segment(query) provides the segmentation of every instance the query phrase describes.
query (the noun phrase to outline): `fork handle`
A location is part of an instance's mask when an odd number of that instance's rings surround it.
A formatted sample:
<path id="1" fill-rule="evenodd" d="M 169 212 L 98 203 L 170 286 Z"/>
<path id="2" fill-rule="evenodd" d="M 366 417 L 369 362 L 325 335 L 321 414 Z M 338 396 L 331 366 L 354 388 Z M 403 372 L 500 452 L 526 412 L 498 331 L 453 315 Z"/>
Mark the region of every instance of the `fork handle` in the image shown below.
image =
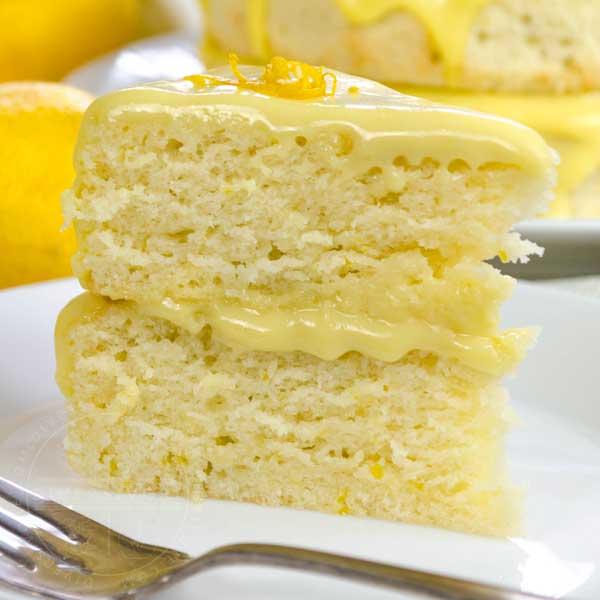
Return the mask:
<path id="1" fill-rule="evenodd" d="M 172 573 L 170 581 L 186 578 L 192 575 L 214 567 L 249 565 L 285 568 L 312 573 L 332 576 L 396 590 L 412 592 L 423 598 L 430 598 L 450 600 L 550 600 L 543 597 L 505 588 L 487 585 L 466 580 L 328 553 L 298 548 L 275 545 L 253 544 L 239 544 L 218 548 L 188 563 L 179 570 Z"/>

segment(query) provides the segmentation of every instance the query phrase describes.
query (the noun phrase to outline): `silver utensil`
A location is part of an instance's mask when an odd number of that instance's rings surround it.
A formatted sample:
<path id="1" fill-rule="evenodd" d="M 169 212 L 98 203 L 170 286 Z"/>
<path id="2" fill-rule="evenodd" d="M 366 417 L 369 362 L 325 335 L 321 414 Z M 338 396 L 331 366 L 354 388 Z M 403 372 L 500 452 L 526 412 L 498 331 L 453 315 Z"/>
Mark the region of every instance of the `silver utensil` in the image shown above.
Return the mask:
<path id="1" fill-rule="evenodd" d="M 19 509 L 20 516 L 0 508 L 0 583 L 13 589 L 59 600 L 85 600 L 91 598 L 110 600 L 146 597 L 191 576 L 216 567 L 247 565 L 285 568 L 337 577 L 415 594 L 422 598 L 462 600 L 549 600 L 522 592 L 420 571 L 306 549 L 262 544 L 243 544 L 220 547 L 196 558 L 174 550 L 141 543 L 118 533 L 64 506 L 33 493 L 5 479 L 0 477 L 0 497 Z"/>

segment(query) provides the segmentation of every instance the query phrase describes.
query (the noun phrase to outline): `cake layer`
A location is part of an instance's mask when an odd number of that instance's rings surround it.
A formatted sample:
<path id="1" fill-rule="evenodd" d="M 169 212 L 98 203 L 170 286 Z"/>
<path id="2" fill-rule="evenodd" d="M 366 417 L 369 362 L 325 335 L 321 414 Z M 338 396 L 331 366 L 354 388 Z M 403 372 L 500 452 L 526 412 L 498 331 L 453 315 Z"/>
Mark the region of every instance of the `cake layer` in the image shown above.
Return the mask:
<path id="1" fill-rule="evenodd" d="M 195 335 L 163 319 L 141 315 L 132 304 L 83 295 L 71 303 L 62 313 L 57 326 L 58 381 L 68 401 L 69 419 L 67 449 L 71 465 L 95 485 L 121 492 L 160 492 L 197 498 L 223 498 L 436 525 L 457 530 L 498 535 L 517 533 L 519 496 L 507 481 L 502 456 L 503 437 L 512 419 L 497 379 L 432 353 L 412 352 L 393 365 L 350 353 L 330 362 L 300 352 L 246 352 L 219 343 L 208 325 Z"/>
<path id="2" fill-rule="evenodd" d="M 600 88 L 600 6 L 592 0 L 553 0 L 547 3 L 536 0 L 251 0 L 204 0 L 208 29 L 205 58 L 210 66 L 223 63 L 223 50 L 238 52 L 249 61 L 265 62 L 273 54 L 282 54 L 298 60 L 327 65 L 360 75 L 383 81 L 424 85 L 446 85 L 476 90 L 543 92 L 578 92 Z"/>
<path id="3" fill-rule="evenodd" d="M 74 268 L 85 287 L 98 294 L 148 305 L 196 303 L 203 314 L 211 306 L 234 303 L 241 310 L 310 310 L 318 308 L 402 325 L 413 319 L 463 335 L 496 336 L 499 304 L 509 296 L 512 282 L 480 261 L 500 253 L 504 260 L 523 258 L 537 249 L 508 231 L 515 222 L 539 213 L 548 201 L 555 157 L 539 136 L 527 128 L 502 119 L 430 104 L 365 80 L 336 73 L 335 95 L 331 77 L 326 94 L 308 101 L 278 97 L 277 86 L 256 91 L 223 79 L 227 73 L 220 71 L 188 81 L 156 85 L 115 93 L 97 101 L 86 115 L 76 156 L 77 180 L 65 197 L 65 212 L 75 223 L 79 243 Z M 257 70 L 245 71 L 251 82 L 257 81 Z"/>

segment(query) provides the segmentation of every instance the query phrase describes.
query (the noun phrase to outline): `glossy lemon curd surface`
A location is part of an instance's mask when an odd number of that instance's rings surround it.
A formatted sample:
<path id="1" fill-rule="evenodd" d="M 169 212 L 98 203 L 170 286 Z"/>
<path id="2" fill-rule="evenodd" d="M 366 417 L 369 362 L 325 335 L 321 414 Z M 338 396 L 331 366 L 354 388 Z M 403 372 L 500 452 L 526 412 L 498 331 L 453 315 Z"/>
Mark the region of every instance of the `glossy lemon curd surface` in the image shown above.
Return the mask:
<path id="1" fill-rule="evenodd" d="M 474 110 L 495 114 L 518 121 L 534 129 L 544 136 L 549 144 L 558 150 L 561 158 L 558 170 L 558 182 L 555 199 L 548 216 L 560 218 L 564 218 L 572 216 L 570 199 L 579 186 L 600 169 L 600 93 L 591 93 L 567 95 L 535 94 L 515 94 L 473 93 L 422 87 L 397 86 L 404 93 L 417 95 L 439 103 L 459 106 Z M 600 217 L 600 201 L 597 216 Z"/>
<path id="2" fill-rule="evenodd" d="M 217 339 L 228 346 L 255 351 L 282 352 L 302 351 L 326 360 L 333 360 L 348 352 L 355 351 L 372 358 L 386 362 L 396 362 L 412 350 L 423 350 L 456 360 L 476 370 L 498 376 L 511 371 L 517 366 L 537 336 L 534 329 L 510 329 L 493 336 L 479 336 L 460 334 L 414 319 L 391 323 L 361 315 L 350 315 L 328 308 L 272 310 L 263 312 L 230 303 L 219 303 L 209 306 L 193 303 L 183 304 L 167 299 L 161 303 L 136 304 L 131 302 L 125 303 L 143 316 L 165 319 L 193 334 L 198 334 L 204 326 L 209 325 Z M 67 344 L 68 334 L 74 323 L 89 320 L 96 312 L 105 308 L 111 301 L 86 293 L 74 300 L 63 310 L 57 324 L 56 333 L 57 354 L 61 357 L 69 357 Z M 59 360 L 64 365 L 69 361 Z"/>

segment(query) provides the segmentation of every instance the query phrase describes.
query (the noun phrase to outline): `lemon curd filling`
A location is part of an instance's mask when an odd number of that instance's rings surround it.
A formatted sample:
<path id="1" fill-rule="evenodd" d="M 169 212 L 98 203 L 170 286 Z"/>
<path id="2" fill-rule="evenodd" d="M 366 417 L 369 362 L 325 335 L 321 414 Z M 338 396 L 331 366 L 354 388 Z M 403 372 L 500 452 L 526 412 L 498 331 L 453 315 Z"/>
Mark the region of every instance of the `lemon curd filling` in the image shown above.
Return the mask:
<path id="1" fill-rule="evenodd" d="M 428 31 L 435 49 L 443 64 L 446 82 L 451 86 L 460 85 L 464 56 L 470 29 L 479 12 L 491 0 L 335 0 L 342 12 L 350 22 L 356 25 L 368 25 L 381 19 L 391 12 L 400 10 L 410 12 L 420 19 Z M 254 55 L 263 61 L 267 60 L 271 53 L 267 28 L 268 0 L 249 0 L 248 5 L 247 25 Z"/>
<path id="2" fill-rule="evenodd" d="M 472 368 L 494 375 L 501 375 L 512 370 L 523 358 L 535 335 L 531 330 L 508 330 L 495 336 L 485 337 L 456 333 L 415 318 L 393 323 L 363 315 L 347 314 L 333 308 L 281 309 L 261 311 L 230 303 L 219 303 L 206 307 L 194 303 L 184 304 L 167 299 L 160 304 L 141 304 L 136 307 L 144 315 L 166 319 L 189 332 L 196 334 L 208 323 L 216 338 L 228 346 L 257 351 L 278 352 L 302 351 L 324 360 L 334 360 L 351 350 L 383 362 L 396 362 L 412 350 L 423 350 L 454 359 Z"/>
<path id="3" fill-rule="evenodd" d="M 269 352 L 286 352 L 301 351 L 325 360 L 334 360 L 346 353 L 353 351 L 384 362 L 396 362 L 413 350 L 423 350 L 456 360 L 476 370 L 495 376 L 503 375 L 516 367 L 536 337 L 535 329 L 510 329 L 493 336 L 462 335 L 415 318 L 392 323 L 362 315 L 347 314 L 332 308 L 324 307 L 305 309 L 277 309 L 261 311 L 226 302 L 205 306 L 198 303 L 179 303 L 167 298 L 162 303 L 125 303 L 141 315 L 164 319 L 193 334 L 199 334 L 206 325 L 210 326 L 216 339 L 230 347 Z M 56 333 L 58 352 L 67 352 L 64 342 L 73 323 L 87 319 L 111 302 L 85 293 L 65 308 L 58 323 Z"/>

